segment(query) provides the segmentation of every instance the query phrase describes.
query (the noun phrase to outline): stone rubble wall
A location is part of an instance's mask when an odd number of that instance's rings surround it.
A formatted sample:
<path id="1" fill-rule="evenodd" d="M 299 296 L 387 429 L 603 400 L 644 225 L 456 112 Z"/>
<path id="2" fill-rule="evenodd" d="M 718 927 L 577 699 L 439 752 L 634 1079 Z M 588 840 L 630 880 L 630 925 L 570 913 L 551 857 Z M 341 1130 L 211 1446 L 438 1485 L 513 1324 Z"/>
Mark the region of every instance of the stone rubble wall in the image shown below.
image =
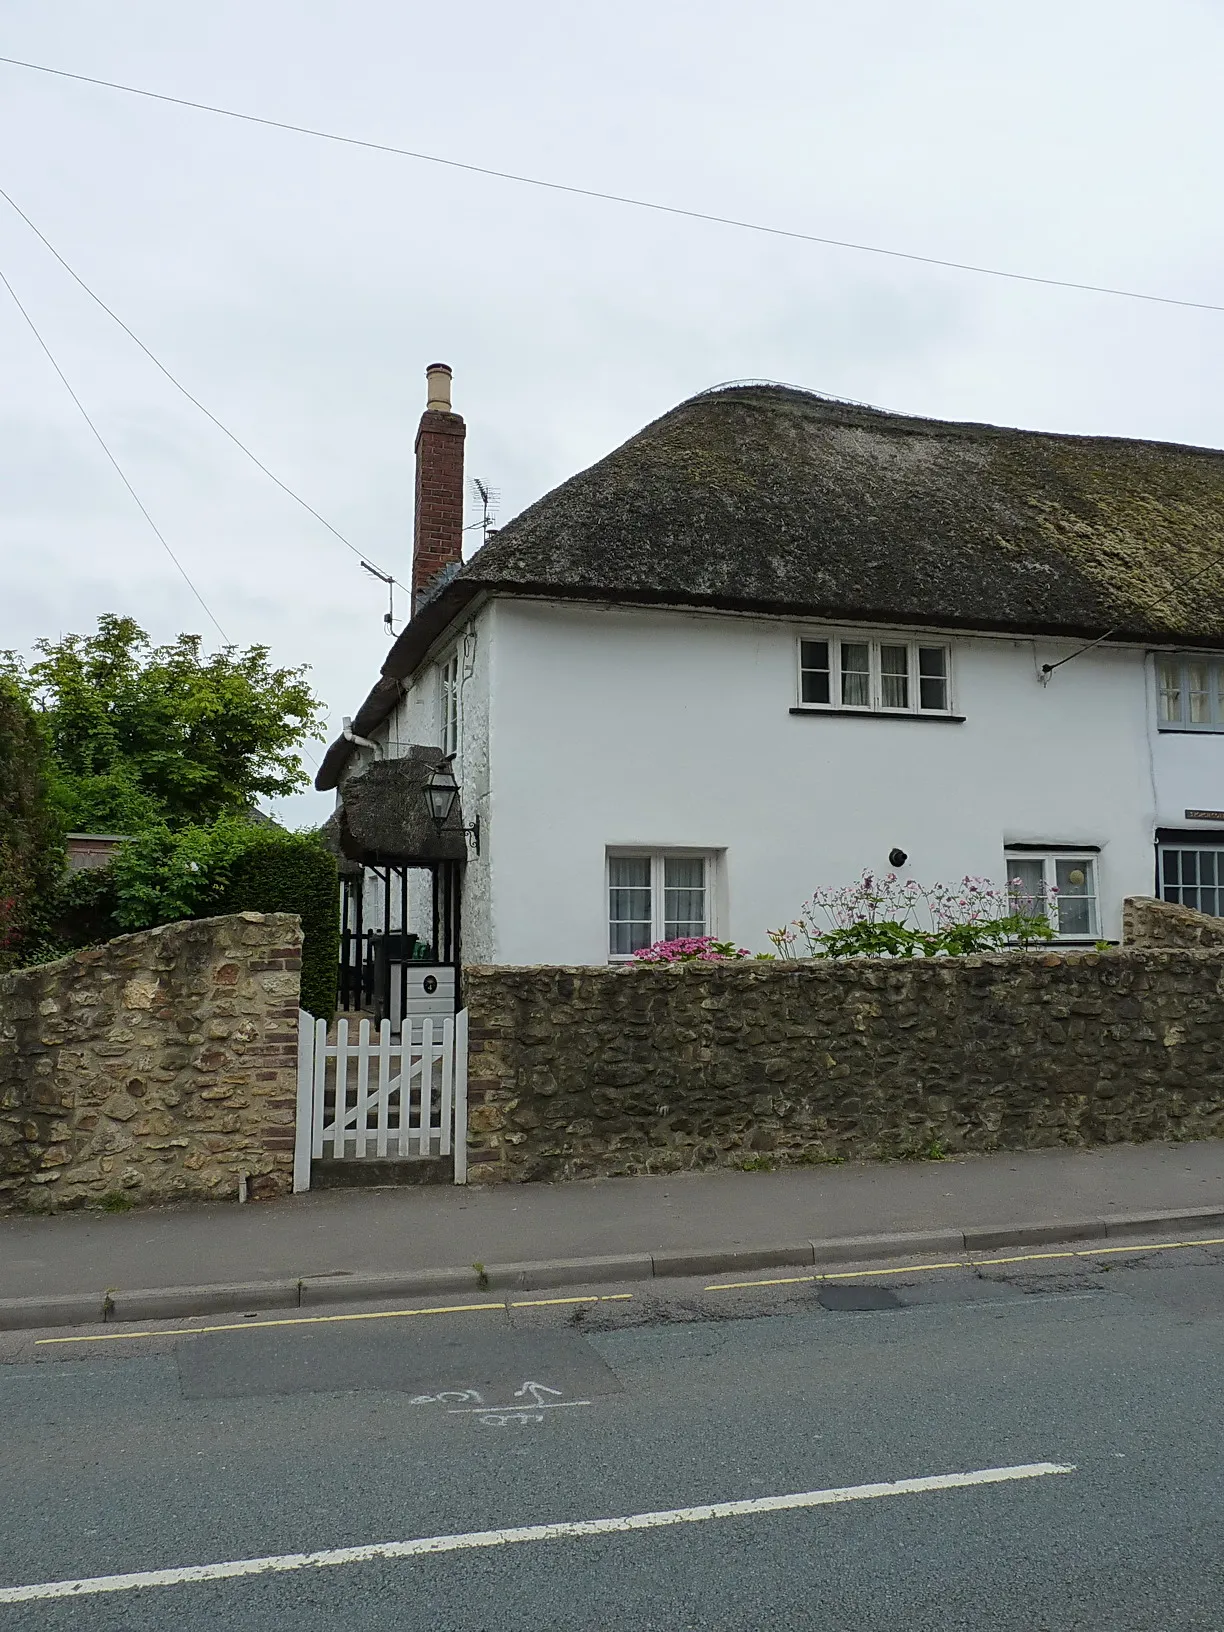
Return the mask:
<path id="1" fill-rule="evenodd" d="M 0 1208 L 51 1210 L 123 1198 L 142 1203 L 281 1194 L 292 1188 L 301 931 L 296 915 L 247 913 L 175 923 L 89 948 L 52 963 L 0 976 Z"/>
<path id="2" fill-rule="evenodd" d="M 1147 897 L 1132 897 L 1125 900 L 1123 906 L 1123 946 L 1135 948 L 1162 948 L 1224 947 L 1224 920 L 1178 905 Z"/>
<path id="3" fill-rule="evenodd" d="M 472 1182 L 665 1172 L 698 1167 L 814 1164 L 845 1159 L 916 1157 L 966 1151 L 1224 1136 L 1224 948 L 1053 949 L 955 958 L 553 968 L 471 967 L 464 972 L 471 1036 L 469 1174 Z M 1144 913 L 1148 934 L 1183 934 L 1182 909 Z"/>

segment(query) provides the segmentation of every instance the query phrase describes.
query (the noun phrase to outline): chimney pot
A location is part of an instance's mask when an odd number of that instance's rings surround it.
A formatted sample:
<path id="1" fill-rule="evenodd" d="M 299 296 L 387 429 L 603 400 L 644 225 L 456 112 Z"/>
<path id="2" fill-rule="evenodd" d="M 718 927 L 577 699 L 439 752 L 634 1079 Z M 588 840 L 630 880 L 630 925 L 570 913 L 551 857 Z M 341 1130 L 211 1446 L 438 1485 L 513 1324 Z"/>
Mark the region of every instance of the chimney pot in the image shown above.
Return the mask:
<path id="1" fill-rule="evenodd" d="M 449 365 L 442 363 L 433 363 L 426 368 L 427 388 L 427 411 L 452 412 L 451 391 L 452 371 Z"/>

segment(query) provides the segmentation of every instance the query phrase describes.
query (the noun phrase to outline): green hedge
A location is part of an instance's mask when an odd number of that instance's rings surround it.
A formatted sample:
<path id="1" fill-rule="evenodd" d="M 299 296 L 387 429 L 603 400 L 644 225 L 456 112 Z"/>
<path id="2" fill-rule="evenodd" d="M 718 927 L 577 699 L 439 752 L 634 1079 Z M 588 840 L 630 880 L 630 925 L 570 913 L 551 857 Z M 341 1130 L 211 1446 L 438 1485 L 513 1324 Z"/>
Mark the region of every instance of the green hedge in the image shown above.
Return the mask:
<path id="1" fill-rule="evenodd" d="M 314 836 L 258 830 L 260 837 L 229 863 L 225 879 L 214 898 L 214 913 L 247 911 L 297 913 L 301 919 L 304 938 L 301 977 L 301 1005 L 308 1013 L 331 1020 L 336 1006 L 339 950 L 337 869 L 335 859 Z"/>
<path id="2" fill-rule="evenodd" d="M 45 731 L 33 708 L 9 676 L 0 671 L 0 971 L 32 957 L 44 934 L 40 903 L 54 888 L 63 866 L 64 852 L 61 829 L 49 800 L 50 759 Z"/>
<path id="3" fill-rule="evenodd" d="M 128 932 L 188 918 L 247 911 L 295 913 L 301 918 L 303 933 L 301 1004 L 308 1012 L 330 1020 L 335 1011 L 338 973 L 338 879 L 336 861 L 316 833 L 293 833 L 255 824 L 240 815 L 225 817 L 208 826 L 172 830 L 162 827 L 148 830 L 121 847 L 109 868 L 65 876 L 43 902 L 38 936 L 23 961 L 38 962 Z"/>

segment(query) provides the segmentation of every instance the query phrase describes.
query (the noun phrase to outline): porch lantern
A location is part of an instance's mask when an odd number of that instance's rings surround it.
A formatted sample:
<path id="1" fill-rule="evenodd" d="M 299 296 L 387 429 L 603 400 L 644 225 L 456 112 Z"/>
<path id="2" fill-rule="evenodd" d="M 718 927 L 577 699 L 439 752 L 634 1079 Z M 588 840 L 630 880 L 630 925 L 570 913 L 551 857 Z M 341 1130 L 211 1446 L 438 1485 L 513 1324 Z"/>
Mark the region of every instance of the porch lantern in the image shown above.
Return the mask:
<path id="1" fill-rule="evenodd" d="M 443 761 L 434 768 L 425 785 L 425 795 L 431 818 L 440 833 L 450 817 L 459 794 L 458 785 L 449 762 Z"/>
<path id="2" fill-rule="evenodd" d="M 450 818 L 459 795 L 459 788 L 450 763 L 444 760 L 435 767 L 425 784 L 424 793 L 431 818 L 440 835 Z M 465 827 L 461 830 L 465 837 L 472 838 L 476 855 L 480 854 L 480 820 L 478 815 L 472 827 Z"/>

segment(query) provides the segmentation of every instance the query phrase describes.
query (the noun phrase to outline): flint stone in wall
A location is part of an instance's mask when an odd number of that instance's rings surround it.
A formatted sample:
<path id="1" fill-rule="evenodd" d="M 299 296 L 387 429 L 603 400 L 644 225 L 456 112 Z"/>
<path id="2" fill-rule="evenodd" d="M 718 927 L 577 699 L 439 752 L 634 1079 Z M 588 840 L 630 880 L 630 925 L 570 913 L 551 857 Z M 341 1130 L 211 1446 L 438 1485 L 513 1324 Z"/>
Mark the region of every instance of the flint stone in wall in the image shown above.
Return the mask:
<path id="1" fill-rule="evenodd" d="M 244 913 L 220 918 L 191 920 L 124 937 L 47 965 L 0 976 L 0 1210 L 25 1207 L 45 1210 L 87 1205 L 119 1190 L 137 1202 L 238 1196 L 239 1178 L 245 1175 L 258 1195 L 281 1193 L 291 1188 L 292 1154 L 268 1142 L 285 1131 L 277 1102 L 294 1098 L 295 1056 L 283 1039 L 296 1037 L 301 930 L 295 915 Z"/>
<path id="2" fill-rule="evenodd" d="M 1062 948 L 965 958 L 569 968 L 473 966 L 463 974 L 471 1028 L 480 1045 L 473 1062 L 473 1178 L 483 1182 L 663 1172 L 709 1166 L 813 1165 L 838 1160 L 1224 1135 L 1224 924 L 1161 903 L 1127 902 L 1128 923 L 1143 936 L 1165 935 L 1175 945 L 1080 951 Z"/>

